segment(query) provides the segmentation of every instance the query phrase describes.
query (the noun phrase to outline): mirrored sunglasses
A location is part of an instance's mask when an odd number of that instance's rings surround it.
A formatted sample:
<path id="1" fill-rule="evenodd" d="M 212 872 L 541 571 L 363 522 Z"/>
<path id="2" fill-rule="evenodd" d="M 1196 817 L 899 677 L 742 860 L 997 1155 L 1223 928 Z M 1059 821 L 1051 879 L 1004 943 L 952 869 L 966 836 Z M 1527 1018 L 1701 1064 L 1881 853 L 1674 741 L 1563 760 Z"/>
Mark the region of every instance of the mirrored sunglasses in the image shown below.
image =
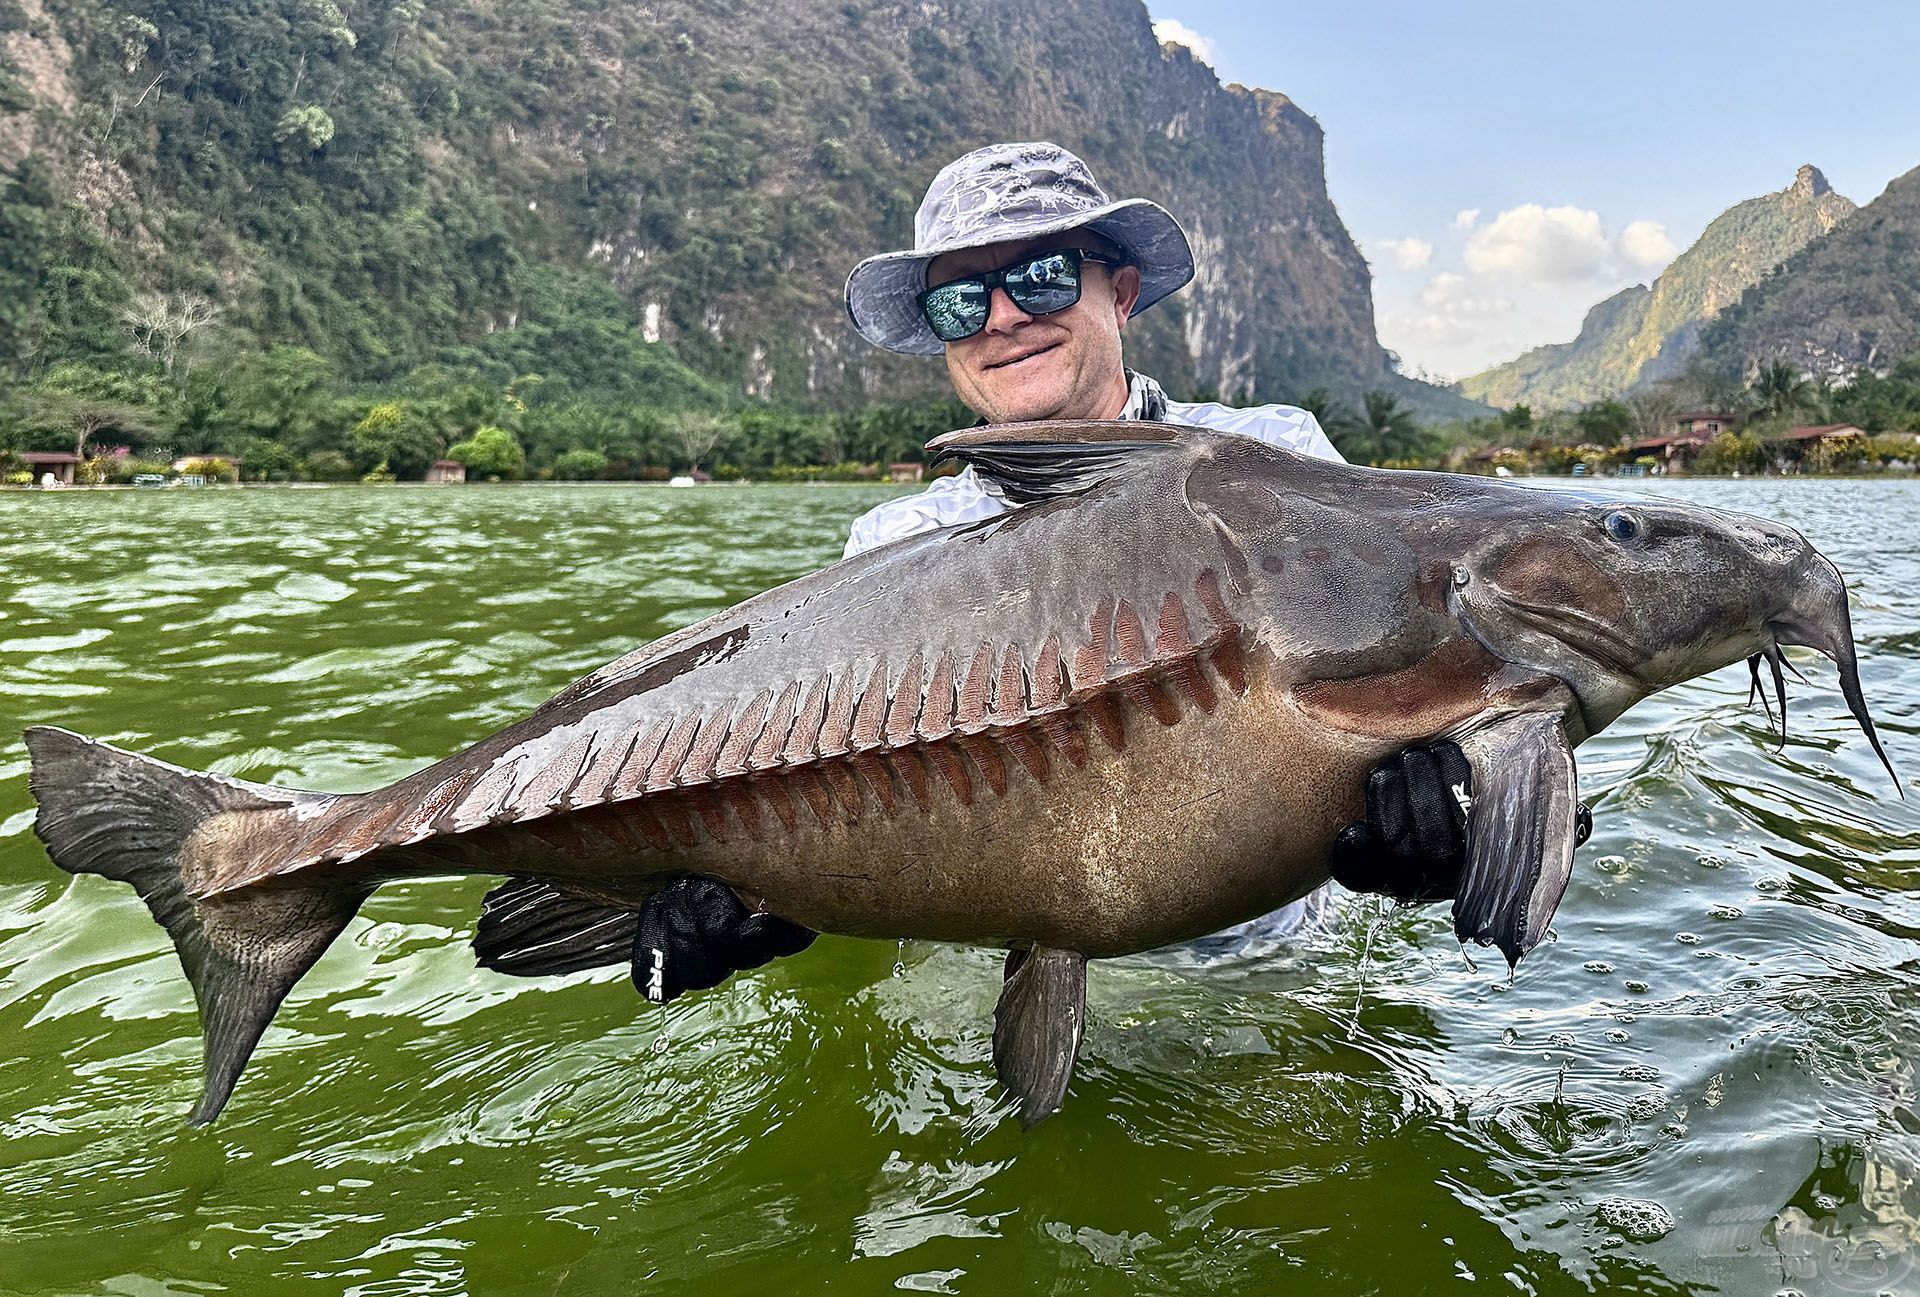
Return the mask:
<path id="1" fill-rule="evenodd" d="M 990 314 L 991 292 L 996 287 L 1003 287 L 1014 305 L 1030 316 L 1048 315 L 1071 307 L 1080 299 L 1083 263 L 1090 262 L 1111 267 L 1121 263 L 1083 249 L 1061 249 L 1034 256 L 979 275 L 953 280 L 926 290 L 915 299 L 936 338 L 948 343 L 971 337 L 983 329 Z"/>

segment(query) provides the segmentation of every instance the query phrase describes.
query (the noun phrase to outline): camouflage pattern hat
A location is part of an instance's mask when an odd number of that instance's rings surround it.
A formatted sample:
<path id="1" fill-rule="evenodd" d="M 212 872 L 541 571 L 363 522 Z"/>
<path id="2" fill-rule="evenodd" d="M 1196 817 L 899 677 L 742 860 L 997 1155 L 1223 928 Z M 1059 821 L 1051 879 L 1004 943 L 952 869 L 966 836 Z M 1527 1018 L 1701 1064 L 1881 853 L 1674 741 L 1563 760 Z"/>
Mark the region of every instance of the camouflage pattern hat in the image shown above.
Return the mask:
<path id="1" fill-rule="evenodd" d="M 938 172 L 916 213 L 914 248 L 866 258 L 851 272 L 844 291 L 847 308 L 856 330 L 873 345 L 905 354 L 940 355 L 944 345 L 932 332 L 914 299 L 926 289 L 928 264 L 943 253 L 1002 242 L 1027 240 L 1084 227 L 1115 243 L 1142 275 L 1135 315 L 1187 284 L 1195 275 L 1192 254 L 1185 232 L 1167 211 L 1144 198 L 1112 202 L 1081 159 L 1058 145 L 1042 142 L 994 144 L 968 153 Z"/>

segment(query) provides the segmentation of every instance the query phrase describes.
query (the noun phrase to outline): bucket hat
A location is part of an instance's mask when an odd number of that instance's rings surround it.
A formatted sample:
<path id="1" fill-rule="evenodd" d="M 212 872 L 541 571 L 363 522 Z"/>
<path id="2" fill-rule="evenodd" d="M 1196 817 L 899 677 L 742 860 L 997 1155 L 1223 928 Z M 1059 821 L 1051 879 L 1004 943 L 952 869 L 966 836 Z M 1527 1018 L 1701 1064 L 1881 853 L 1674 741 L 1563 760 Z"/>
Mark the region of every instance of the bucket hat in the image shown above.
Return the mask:
<path id="1" fill-rule="evenodd" d="M 845 287 L 846 308 L 857 331 L 875 346 L 906 354 L 939 355 L 943 349 L 914 300 L 925 289 L 929 262 L 944 253 L 1007 241 L 1022 241 L 1084 227 L 1117 244 L 1142 278 L 1135 315 L 1190 282 L 1195 270 L 1186 232 L 1166 210 L 1146 199 L 1111 200 L 1081 159 L 1055 143 L 997 143 L 964 155 L 937 173 L 916 213 L 914 248 L 867 257 L 854 268 Z"/>

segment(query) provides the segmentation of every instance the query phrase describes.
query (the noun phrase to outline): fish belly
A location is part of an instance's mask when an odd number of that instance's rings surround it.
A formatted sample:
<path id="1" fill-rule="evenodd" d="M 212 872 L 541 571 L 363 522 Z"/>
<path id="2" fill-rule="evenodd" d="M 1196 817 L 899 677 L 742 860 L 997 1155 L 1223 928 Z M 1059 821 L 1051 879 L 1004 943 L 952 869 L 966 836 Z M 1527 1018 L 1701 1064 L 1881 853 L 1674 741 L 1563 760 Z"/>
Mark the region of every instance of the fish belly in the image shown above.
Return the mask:
<path id="1" fill-rule="evenodd" d="M 1257 677 L 1246 694 L 1224 696 L 1211 711 L 1188 705 L 1166 724 L 1167 710 L 1117 702 L 1111 727 L 1085 726 L 1082 742 L 1064 741 L 1031 724 L 1010 738 L 950 740 L 941 754 L 913 748 L 876 752 L 676 796 L 646 798 L 463 837 L 458 862 L 466 868 L 540 877 L 611 897 L 644 895 L 666 875 L 696 872 L 725 880 L 768 911 L 818 930 L 843 934 L 995 944 L 1039 943 L 1099 957 L 1135 952 L 1219 930 L 1302 896 L 1326 880 L 1329 845 L 1340 828 L 1362 814 L 1364 774 L 1383 753 L 1382 742 L 1333 729 L 1303 712 L 1282 689 Z"/>

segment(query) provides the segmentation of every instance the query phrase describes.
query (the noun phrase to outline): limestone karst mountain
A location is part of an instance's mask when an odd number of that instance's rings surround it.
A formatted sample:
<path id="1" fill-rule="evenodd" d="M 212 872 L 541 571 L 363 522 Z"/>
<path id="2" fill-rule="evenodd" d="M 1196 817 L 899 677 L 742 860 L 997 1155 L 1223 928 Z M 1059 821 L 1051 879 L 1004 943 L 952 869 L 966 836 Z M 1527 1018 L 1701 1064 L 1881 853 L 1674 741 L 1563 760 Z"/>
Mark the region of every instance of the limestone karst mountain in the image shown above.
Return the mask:
<path id="1" fill-rule="evenodd" d="M 1920 167 L 1893 180 L 1879 197 L 1854 212 L 1826 238 L 1812 243 L 1785 262 L 1704 330 L 1702 352 L 1720 368 L 1749 374 L 1768 361 L 1784 360 L 1802 372 L 1838 378 L 1863 370 L 1880 371 L 1920 349 Z"/>
<path id="2" fill-rule="evenodd" d="M 214 301 L 225 329 L 242 343 L 310 346 L 355 380 L 386 381 L 424 363 L 530 363 L 570 345 L 561 302 L 613 286 L 631 328 L 697 371 L 750 395 L 834 404 L 944 390 L 940 365 L 873 351 L 846 324 L 840 285 L 860 255 L 907 244 L 918 195 L 941 162 L 995 138 L 1053 138 L 1082 153 L 1115 193 L 1156 196 L 1185 220 L 1204 259 L 1195 285 L 1139 319 L 1130 354 L 1173 387 L 1241 397 L 1327 387 L 1350 397 L 1375 386 L 1456 409 L 1460 398 L 1395 376 L 1376 337 L 1368 269 L 1326 191 L 1320 124 L 1282 93 L 1226 85 L 1184 48 L 1158 43 L 1142 0 L 897 0 L 611 3 L 559 0 L 361 5 L 329 0 L 139 0 L 121 7 L 0 0 L 0 166 L 31 153 L 48 183 L 41 201 L 0 174 L 0 207 L 44 204 L 45 255 L 21 242 L 12 261 L 63 268 L 36 346 L 84 346 L 90 310 L 114 333 L 115 293 L 189 289 Z M 62 229 L 63 202 L 79 203 L 86 228 Z"/>
<path id="3" fill-rule="evenodd" d="M 1830 233 L 1855 209 L 1852 202 L 1835 192 L 1817 167 L 1803 164 L 1788 188 L 1736 204 L 1718 217 L 1650 286 L 1634 285 L 1592 307 L 1574 341 L 1538 347 L 1509 362 L 1462 380 L 1461 393 L 1503 408 L 1520 402 L 1548 408 L 1598 400 L 1677 373 L 1699 352 L 1701 329 L 1789 258 Z"/>

